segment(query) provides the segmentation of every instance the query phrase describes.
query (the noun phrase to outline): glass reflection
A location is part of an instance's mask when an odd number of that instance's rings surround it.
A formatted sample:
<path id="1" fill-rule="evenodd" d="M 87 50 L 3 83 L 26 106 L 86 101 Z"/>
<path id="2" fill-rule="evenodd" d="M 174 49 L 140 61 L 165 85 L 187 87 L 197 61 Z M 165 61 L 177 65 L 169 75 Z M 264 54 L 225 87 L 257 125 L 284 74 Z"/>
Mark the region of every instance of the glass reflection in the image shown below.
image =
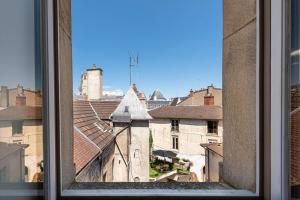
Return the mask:
<path id="1" fill-rule="evenodd" d="M 39 0 L 0 0 L 0 7 L 0 80 L 0 180 L 1 186 L 5 183 L 10 183 L 43 182 L 43 133 L 42 110 L 42 101 L 43 97 L 41 88 L 42 82 L 40 57 L 39 24 Z"/>
<path id="2" fill-rule="evenodd" d="M 300 68 L 300 41 L 299 37 L 300 31 L 299 33 L 300 25 L 300 0 L 292 0 L 291 11 L 291 54 L 290 58 L 291 64 L 291 72 L 290 76 L 291 84 L 291 90 L 290 97 L 291 101 L 290 103 L 291 109 L 290 128 L 290 159 L 291 163 L 290 168 L 290 177 L 291 195 L 293 199 L 300 199 L 300 194 L 299 190 L 300 184 L 300 127 Z"/>

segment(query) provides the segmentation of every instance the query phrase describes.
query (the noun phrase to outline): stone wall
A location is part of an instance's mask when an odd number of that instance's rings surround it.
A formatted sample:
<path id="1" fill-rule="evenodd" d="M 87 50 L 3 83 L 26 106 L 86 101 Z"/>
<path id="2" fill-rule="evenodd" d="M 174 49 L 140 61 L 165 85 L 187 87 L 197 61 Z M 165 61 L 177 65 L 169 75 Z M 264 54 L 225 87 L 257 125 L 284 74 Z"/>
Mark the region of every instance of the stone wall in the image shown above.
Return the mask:
<path id="1" fill-rule="evenodd" d="M 223 0 L 223 94 L 224 140 L 224 172 L 223 170 L 224 181 L 237 188 L 241 188 L 255 191 L 256 185 L 256 0 Z"/>
<path id="2" fill-rule="evenodd" d="M 0 142 L 9 143 L 17 143 L 26 144 L 30 145 L 25 149 L 25 166 L 28 167 L 28 178 L 29 182 L 31 182 L 34 175 L 38 170 L 37 164 L 43 160 L 43 129 L 42 120 L 25 120 L 23 123 L 23 134 L 17 135 L 12 135 L 12 125 L 10 121 L 1 121 L 0 124 Z"/>
<path id="3" fill-rule="evenodd" d="M 208 143 L 211 141 L 222 142 L 222 138 L 223 132 L 222 122 L 219 122 L 218 131 L 218 135 L 207 134 L 207 122 L 204 120 L 182 119 L 179 122 L 179 132 L 171 131 L 171 124 L 170 119 L 152 119 L 150 122 L 150 128 L 152 133 L 153 139 L 153 144 L 155 149 L 160 149 L 172 150 L 172 136 L 174 135 L 178 136 L 179 140 L 179 147 L 178 152 L 184 154 L 196 155 L 205 154 L 204 149 L 199 145 L 203 143 Z"/>

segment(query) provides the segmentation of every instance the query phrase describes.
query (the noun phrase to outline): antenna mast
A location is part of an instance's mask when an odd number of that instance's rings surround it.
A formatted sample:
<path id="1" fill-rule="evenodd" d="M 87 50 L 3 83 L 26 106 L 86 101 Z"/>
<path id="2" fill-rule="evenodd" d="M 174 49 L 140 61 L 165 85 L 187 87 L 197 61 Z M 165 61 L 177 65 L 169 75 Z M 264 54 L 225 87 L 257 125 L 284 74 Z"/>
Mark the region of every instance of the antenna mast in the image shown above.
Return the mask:
<path id="1" fill-rule="evenodd" d="M 132 67 L 137 66 L 139 63 L 139 56 L 138 52 L 137 54 L 135 54 L 129 51 L 129 84 L 131 87 L 132 83 Z"/>

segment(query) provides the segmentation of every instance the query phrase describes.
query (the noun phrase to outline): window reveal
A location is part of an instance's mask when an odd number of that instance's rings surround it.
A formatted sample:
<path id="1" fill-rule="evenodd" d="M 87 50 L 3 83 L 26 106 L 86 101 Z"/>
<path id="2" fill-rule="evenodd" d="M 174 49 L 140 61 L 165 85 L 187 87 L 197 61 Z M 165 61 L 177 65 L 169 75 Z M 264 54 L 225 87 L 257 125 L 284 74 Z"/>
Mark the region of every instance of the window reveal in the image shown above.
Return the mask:
<path id="1" fill-rule="evenodd" d="M 172 136 L 172 148 L 178 150 L 179 149 L 178 146 L 178 136 Z"/>
<path id="2" fill-rule="evenodd" d="M 210 134 L 218 134 L 218 122 L 216 121 L 207 121 L 207 133 Z"/>
<path id="3" fill-rule="evenodd" d="M 179 132 L 179 120 L 171 120 L 171 131 L 178 132 Z"/>

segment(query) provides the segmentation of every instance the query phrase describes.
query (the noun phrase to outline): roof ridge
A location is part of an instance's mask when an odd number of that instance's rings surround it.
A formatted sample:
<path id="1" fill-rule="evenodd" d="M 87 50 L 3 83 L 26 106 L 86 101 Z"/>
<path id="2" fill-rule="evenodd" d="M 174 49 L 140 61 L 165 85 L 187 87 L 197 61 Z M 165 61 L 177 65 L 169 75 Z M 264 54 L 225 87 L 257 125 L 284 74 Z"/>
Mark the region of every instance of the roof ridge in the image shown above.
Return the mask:
<path id="1" fill-rule="evenodd" d="M 89 100 L 88 102 L 93 111 L 96 116 L 97 119 L 102 121 L 100 117 L 99 118 L 98 114 L 93 106 Z"/>
<path id="2" fill-rule="evenodd" d="M 78 128 L 74 125 L 74 129 L 83 136 L 86 140 L 92 144 L 98 149 L 99 149 L 100 152 L 102 152 L 101 148 L 87 136 Z"/>

